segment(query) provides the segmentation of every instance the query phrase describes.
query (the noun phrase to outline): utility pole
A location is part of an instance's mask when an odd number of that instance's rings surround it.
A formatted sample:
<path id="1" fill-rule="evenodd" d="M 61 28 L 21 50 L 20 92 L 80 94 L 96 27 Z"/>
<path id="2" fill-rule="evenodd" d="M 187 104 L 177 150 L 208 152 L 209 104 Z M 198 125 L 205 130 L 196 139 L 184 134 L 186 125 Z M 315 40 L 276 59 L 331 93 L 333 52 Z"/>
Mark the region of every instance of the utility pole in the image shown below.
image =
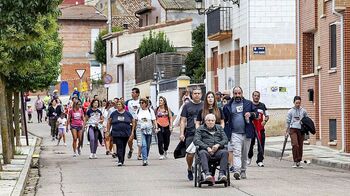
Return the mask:
<path id="1" fill-rule="evenodd" d="M 108 0 L 108 32 L 109 34 L 112 33 L 112 11 L 111 4 L 111 0 Z"/>

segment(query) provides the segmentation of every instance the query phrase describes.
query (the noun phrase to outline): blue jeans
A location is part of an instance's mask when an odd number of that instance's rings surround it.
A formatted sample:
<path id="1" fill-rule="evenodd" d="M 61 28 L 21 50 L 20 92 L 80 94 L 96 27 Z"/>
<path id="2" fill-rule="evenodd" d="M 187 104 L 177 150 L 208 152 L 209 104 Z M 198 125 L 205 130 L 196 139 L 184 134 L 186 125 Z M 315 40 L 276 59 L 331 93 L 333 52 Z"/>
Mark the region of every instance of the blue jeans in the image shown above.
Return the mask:
<path id="1" fill-rule="evenodd" d="M 142 156 L 142 160 L 144 160 L 144 161 L 148 159 L 148 155 L 149 155 L 150 148 L 152 137 L 152 135 L 147 135 L 143 133 L 142 133 L 141 137 L 142 141 L 141 150 Z"/>

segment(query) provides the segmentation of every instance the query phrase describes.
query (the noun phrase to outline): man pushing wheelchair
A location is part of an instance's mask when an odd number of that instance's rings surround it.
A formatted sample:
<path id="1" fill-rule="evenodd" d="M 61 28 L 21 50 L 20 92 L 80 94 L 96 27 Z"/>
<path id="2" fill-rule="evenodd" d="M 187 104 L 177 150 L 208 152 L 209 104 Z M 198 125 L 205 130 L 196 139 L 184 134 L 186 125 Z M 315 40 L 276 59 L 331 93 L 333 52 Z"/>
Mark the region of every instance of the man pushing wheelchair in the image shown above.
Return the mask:
<path id="1" fill-rule="evenodd" d="M 214 172 L 216 168 L 209 168 L 210 163 L 217 163 L 220 165 L 218 178 L 218 182 L 223 182 L 227 183 L 228 179 L 227 175 L 229 175 L 228 170 L 228 152 L 225 148 L 225 144 L 226 146 L 228 142 L 228 139 L 223 129 L 220 125 L 215 125 L 216 118 L 214 114 L 209 114 L 205 116 L 205 124 L 201 126 L 196 130 L 194 138 L 194 145 L 197 146 L 197 153 L 200 164 L 195 165 L 200 167 L 199 170 L 202 169 L 202 172 L 198 172 L 202 176 L 198 177 L 204 181 L 209 182 L 213 182 Z"/>

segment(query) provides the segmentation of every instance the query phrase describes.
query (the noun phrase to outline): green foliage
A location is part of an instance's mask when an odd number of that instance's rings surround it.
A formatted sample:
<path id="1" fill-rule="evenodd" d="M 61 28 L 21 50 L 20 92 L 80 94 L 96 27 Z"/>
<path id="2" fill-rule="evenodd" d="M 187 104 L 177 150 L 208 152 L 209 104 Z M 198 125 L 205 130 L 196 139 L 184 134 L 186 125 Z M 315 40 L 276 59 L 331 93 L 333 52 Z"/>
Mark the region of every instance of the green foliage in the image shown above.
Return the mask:
<path id="1" fill-rule="evenodd" d="M 58 7 L 62 0 L 40 0 L 32 1 L 18 0 L 14 1 L 10 0 L 2 0 L 0 3 L 0 58 L 0 74 L 6 76 L 7 86 L 15 90 L 32 90 L 46 88 L 55 80 L 59 74 L 59 64 L 62 54 L 62 43 L 58 36 L 58 29 L 57 18 L 60 14 Z"/>
<path id="2" fill-rule="evenodd" d="M 205 29 L 204 24 L 202 24 L 196 28 L 192 33 L 192 40 L 193 48 L 191 52 L 189 52 L 185 60 L 186 68 L 186 75 L 187 75 L 191 78 L 191 82 L 196 83 L 201 83 L 204 81 L 205 73 Z"/>
<path id="3" fill-rule="evenodd" d="M 150 32 L 148 37 L 144 37 L 139 46 L 140 59 L 155 52 L 157 54 L 167 52 L 176 52 L 176 50 L 170 42 L 165 33 L 164 32 L 160 32 L 156 33 L 151 31 Z"/>
<path id="4" fill-rule="evenodd" d="M 94 53 L 97 61 L 103 64 L 106 64 L 106 41 L 105 41 L 101 38 L 109 32 L 105 29 L 99 33 L 99 35 L 94 44 L 95 44 L 94 49 Z M 118 32 L 123 30 L 123 28 L 118 26 L 114 27 L 112 27 L 112 32 Z"/>

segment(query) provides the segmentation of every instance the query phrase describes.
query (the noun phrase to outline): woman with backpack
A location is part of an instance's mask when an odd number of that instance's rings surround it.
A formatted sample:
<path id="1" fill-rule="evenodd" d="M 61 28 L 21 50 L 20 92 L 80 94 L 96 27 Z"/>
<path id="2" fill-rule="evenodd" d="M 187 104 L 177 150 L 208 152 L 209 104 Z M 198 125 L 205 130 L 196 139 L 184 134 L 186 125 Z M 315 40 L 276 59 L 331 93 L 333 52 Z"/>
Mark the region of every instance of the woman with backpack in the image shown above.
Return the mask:
<path id="1" fill-rule="evenodd" d="M 160 95 L 159 100 L 159 105 L 155 110 L 157 126 L 158 126 L 158 130 L 156 130 L 157 134 L 158 142 L 158 148 L 160 156 L 158 160 L 162 160 L 167 158 L 167 152 L 170 142 L 170 136 L 173 129 L 172 122 L 172 113 L 169 107 L 168 107 L 166 98 Z"/>
<path id="2" fill-rule="evenodd" d="M 143 167 L 148 165 L 148 156 L 149 154 L 152 137 L 153 129 L 158 129 L 155 116 L 154 111 L 149 108 L 149 103 L 148 99 L 143 98 L 141 99 L 140 100 L 140 104 L 141 108 L 137 110 L 136 114 L 137 118 L 136 117 L 137 125 L 136 132 L 138 145 L 141 146 L 141 151 L 143 163 Z"/>
<path id="3" fill-rule="evenodd" d="M 83 141 L 84 113 L 82 108 L 81 107 L 81 101 L 79 100 L 80 101 L 73 102 L 73 106 L 71 110 L 69 111 L 68 115 L 68 119 L 67 128 L 70 124 L 70 128 L 72 133 L 73 140 L 72 144 L 73 150 L 73 157 L 76 157 L 77 155 L 76 151 L 78 151 L 79 156 L 81 153 L 81 149 Z M 77 143 L 77 139 L 78 141 L 78 146 Z"/>

